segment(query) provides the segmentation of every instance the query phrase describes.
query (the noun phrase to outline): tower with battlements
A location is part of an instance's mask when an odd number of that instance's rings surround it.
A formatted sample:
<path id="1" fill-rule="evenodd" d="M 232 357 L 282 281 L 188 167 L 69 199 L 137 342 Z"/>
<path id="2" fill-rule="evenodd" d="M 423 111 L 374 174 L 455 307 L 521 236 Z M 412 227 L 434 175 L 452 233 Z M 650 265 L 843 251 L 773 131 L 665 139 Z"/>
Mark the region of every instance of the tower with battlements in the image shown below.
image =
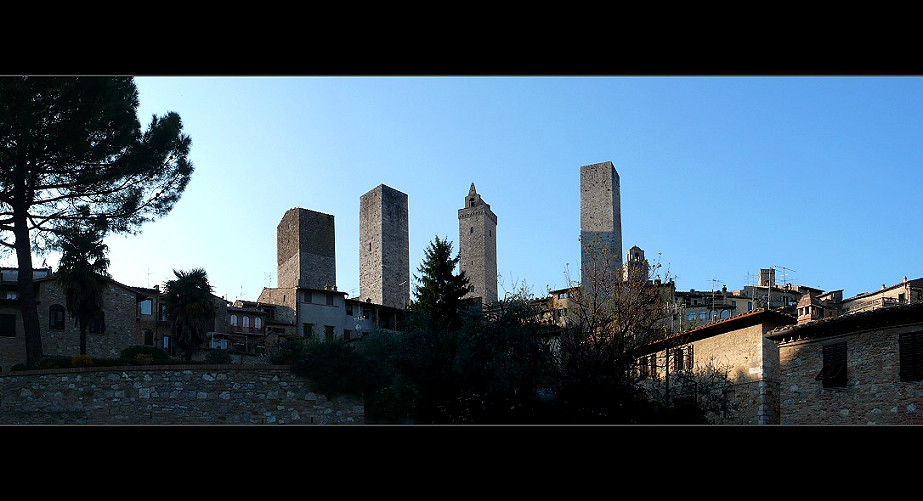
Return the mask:
<path id="1" fill-rule="evenodd" d="M 395 308 L 403 308 L 408 305 L 410 297 L 410 270 L 408 224 L 409 226 L 408 198 L 406 194 L 385 185 L 381 184 L 360 197 L 359 245 L 360 273 L 360 299 Z"/>
<path id="2" fill-rule="evenodd" d="M 464 208 L 458 210 L 459 228 L 459 269 L 465 273 L 469 280 L 469 292 L 465 297 L 473 298 L 480 297 L 484 305 L 498 301 L 497 289 L 498 285 L 496 239 L 497 217 L 477 192 L 473 182 L 465 199 Z"/>

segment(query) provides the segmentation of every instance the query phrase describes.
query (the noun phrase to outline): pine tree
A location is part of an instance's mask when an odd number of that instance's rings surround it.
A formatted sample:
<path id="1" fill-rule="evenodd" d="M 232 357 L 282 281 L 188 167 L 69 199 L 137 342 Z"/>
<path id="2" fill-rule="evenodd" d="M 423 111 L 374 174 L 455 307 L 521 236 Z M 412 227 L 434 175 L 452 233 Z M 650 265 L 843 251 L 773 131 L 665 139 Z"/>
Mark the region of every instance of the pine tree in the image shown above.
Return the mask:
<path id="1" fill-rule="evenodd" d="M 0 244 L 15 251 L 18 263 L 18 288 L 24 331 L 27 368 L 36 368 L 42 352 L 38 313 L 33 284 L 32 250 L 54 250 L 62 231 L 62 222 L 106 218 L 109 232 L 135 234 L 143 223 L 167 215 L 184 190 L 194 169 L 187 159 L 191 142 L 182 132 L 182 123 L 178 114 L 170 112 L 162 117 L 153 116 L 148 129 L 142 132 L 137 116 L 138 90 L 131 77 L 1 77 L 0 82 Z"/>
<path id="2" fill-rule="evenodd" d="M 413 277 L 420 283 L 414 290 L 415 300 L 411 309 L 428 314 L 431 322 L 449 330 L 459 327 L 461 320 L 461 311 L 465 309 L 467 303 L 462 299 L 469 289 L 469 282 L 464 272 L 454 273 L 459 260 L 458 256 L 452 257 L 453 246 L 451 241 L 437 237 L 424 252 L 424 259 L 418 270 L 420 274 Z"/>

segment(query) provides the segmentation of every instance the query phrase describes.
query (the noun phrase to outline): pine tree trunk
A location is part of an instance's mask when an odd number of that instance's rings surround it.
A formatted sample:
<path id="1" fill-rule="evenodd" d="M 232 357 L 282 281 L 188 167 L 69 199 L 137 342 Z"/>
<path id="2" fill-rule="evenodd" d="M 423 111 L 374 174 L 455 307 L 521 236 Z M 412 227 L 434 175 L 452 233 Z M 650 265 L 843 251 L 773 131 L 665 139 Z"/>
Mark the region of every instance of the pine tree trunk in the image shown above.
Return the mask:
<path id="1" fill-rule="evenodd" d="M 31 243 L 27 226 L 25 209 L 14 209 L 14 224 L 15 246 L 18 264 L 18 290 L 23 326 L 26 354 L 26 369 L 37 369 L 39 360 L 43 357 L 38 313 L 33 278 L 34 279 L 31 251 Z"/>

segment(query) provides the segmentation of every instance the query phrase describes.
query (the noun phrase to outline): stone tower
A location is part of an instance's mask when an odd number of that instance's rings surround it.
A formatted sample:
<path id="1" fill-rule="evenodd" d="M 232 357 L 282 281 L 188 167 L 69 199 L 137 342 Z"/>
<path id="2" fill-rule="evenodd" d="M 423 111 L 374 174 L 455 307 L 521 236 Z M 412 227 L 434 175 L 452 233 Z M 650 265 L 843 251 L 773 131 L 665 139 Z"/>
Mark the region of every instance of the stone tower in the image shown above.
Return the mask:
<path id="1" fill-rule="evenodd" d="M 631 247 L 626 255 L 626 260 L 624 268 L 623 277 L 625 280 L 640 281 L 647 281 L 650 274 L 650 267 L 645 258 L 644 251 L 636 245 Z"/>
<path id="2" fill-rule="evenodd" d="M 604 162 L 580 167 L 580 178 L 581 190 L 580 203 L 581 283 L 586 294 L 588 285 L 594 280 L 617 277 L 622 265 L 622 245 L 620 199 L 620 185 L 619 176 L 612 162 Z"/>
<path id="3" fill-rule="evenodd" d="M 497 217 L 476 191 L 474 183 L 472 183 L 465 201 L 465 207 L 458 210 L 459 226 L 459 269 L 467 275 L 471 287 L 470 291 L 465 297 L 480 297 L 484 305 L 498 301 L 497 286 L 497 268 L 496 237 Z"/>
<path id="4" fill-rule="evenodd" d="M 408 224 L 409 226 L 408 195 L 397 190 L 381 184 L 360 197 L 359 245 L 360 273 L 360 299 L 395 308 L 404 308 L 409 304 L 410 294 L 410 270 Z"/>
<path id="5" fill-rule="evenodd" d="M 301 208 L 294 208 L 286 211 L 277 227 L 277 284 L 279 288 L 300 287 L 320 289 L 336 286 L 335 237 L 334 216 Z"/>

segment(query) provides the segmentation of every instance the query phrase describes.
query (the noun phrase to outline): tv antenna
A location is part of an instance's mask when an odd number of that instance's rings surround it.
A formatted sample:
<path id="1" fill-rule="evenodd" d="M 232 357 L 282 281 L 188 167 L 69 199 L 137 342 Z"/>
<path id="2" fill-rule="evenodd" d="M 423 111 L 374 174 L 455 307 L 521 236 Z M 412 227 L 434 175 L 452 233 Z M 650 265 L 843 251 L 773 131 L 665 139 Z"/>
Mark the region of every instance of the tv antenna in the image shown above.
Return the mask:
<path id="1" fill-rule="evenodd" d="M 783 287 L 787 287 L 788 283 L 787 279 L 788 275 L 788 272 L 795 272 L 795 270 L 783 266 L 777 265 L 773 265 L 773 268 L 777 268 L 783 270 L 782 276 L 783 280 L 782 279 Z"/>

